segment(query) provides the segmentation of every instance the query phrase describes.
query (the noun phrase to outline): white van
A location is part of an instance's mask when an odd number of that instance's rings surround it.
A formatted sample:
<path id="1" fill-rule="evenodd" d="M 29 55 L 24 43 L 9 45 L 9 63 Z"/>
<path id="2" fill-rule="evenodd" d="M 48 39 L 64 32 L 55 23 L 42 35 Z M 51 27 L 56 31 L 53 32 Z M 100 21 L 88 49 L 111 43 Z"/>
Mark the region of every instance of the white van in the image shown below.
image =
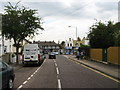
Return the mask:
<path id="1" fill-rule="evenodd" d="M 43 62 L 44 58 L 42 53 L 39 47 L 38 48 L 38 44 L 26 44 L 24 47 L 22 58 L 22 61 L 23 65 L 28 64 L 41 64 Z"/>

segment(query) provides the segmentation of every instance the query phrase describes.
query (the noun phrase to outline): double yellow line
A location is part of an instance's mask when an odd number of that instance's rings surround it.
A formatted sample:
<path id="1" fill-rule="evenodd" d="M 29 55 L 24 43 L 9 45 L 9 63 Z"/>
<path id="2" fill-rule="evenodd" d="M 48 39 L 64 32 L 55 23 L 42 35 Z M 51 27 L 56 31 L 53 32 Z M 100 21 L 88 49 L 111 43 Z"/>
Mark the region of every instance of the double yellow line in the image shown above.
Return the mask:
<path id="1" fill-rule="evenodd" d="M 114 81 L 118 83 L 120 83 L 120 80 L 114 78 L 103 73 L 94 69 L 82 64 L 79 62 L 75 60 L 69 58 L 69 60 L 70 60 L 78 64 L 79 64 L 84 67 L 95 72 L 100 74 Z"/>

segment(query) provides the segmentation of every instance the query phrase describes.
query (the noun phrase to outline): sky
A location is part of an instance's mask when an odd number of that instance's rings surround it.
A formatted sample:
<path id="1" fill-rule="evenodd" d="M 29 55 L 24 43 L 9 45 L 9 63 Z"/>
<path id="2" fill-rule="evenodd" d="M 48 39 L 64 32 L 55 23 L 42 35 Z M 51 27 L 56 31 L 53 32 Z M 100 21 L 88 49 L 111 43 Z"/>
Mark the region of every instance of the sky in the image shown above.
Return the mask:
<path id="1" fill-rule="evenodd" d="M 82 39 L 83 37 L 87 37 L 87 35 L 89 32 L 89 27 L 90 27 L 97 21 L 95 20 L 100 21 L 100 20 L 105 23 L 105 21 L 110 21 L 108 20 L 114 21 L 114 23 L 118 22 L 118 3 L 120 0 L 20 0 L 21 2 L 18 4 L 21 6 L 30 7 L 28 8 L 38 10 L 38 16 L 42 18 L 42 22 L 43 22 L 42 26 L 44 29 L 44 31 L 39 30 L 39 35 L 37 35 L 31 40 L 39 41 L 37 40 L 44 41 L 52 41 L 54 40 L 55 42 L 68 40 L 69 38 L 76 39 L 76 27 L 77 29 L 77 36 L 78 36 Z M 9 4 L 6 2 L 12 2 L 13 6 L 15 3 L 16 2 L 20 1 L 18 0 L 2 0 L 0 3 L 0 13 L 3 13 L 4 11 L 4 6 Z M 72 27 L 67 27 L 70 26 Z"/>

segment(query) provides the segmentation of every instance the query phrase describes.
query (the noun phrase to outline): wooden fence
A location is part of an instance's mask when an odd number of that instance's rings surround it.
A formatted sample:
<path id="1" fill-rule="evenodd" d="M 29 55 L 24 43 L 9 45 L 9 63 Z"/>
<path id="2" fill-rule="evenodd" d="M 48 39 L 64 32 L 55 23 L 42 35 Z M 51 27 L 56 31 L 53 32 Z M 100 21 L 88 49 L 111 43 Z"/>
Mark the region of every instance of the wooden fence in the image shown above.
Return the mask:
<path id="1" fill-rule="evenodd" d="M 90 49 L 90 59 L 100 62 L 106 62 L 114 64 L 120 65 L 120 47 L 108 47 L 110 48 L 106 49 L 106 51 L 103 49 L 92 49 L 94 48 Z M 106 55 L 105 56 L 105 54 L 106 54 Z"/>
<path id="2" fill-rule="evenodd" d="M 120 47 L 110 47 L 110 49 L 109 47 L 107 51 L 108 53 L 107 60 L 109 63 L 118 64 L 120 65 Z"/>
<path id="3" fill-rule="evenodd" d="M 90 57 L 92 60 L 96 60 L 97 61 L 102 62 L 102 49 L 90 49 Z"/>

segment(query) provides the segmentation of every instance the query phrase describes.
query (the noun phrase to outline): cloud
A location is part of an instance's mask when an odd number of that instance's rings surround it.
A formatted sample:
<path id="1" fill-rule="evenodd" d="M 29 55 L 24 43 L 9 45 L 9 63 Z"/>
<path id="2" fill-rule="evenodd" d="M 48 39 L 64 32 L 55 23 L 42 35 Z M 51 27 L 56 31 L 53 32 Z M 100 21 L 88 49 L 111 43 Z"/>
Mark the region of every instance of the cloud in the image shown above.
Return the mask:
<path id="1" fill-rule="evenodd" d="M 117 10 L 118 6 L 117 8 L 118 4 L 119 3 L 113 2 L 98 2 L 94 4 L 98 7 L 99 7 L 99 12 L 110 11 L 112 11 Z"/>
<path id="2" fill-rule="evenodd" d="M 54 41 L 61 40 L 65 40 L 69 38 L 70 37 L 75 39 L 76 37 L 75 28 L 68 28 L 68 26 L 76 26 L 78 29 L 78 36 L 82 38 L 83 37 L 88 35 L 85 33 L 89 32 L 89 27 L 95 23 L 95 20 L 93 19 L 103 20 L 101 21 L 106 21 L 111 20 L 117 22 L 117 16 L 118 12 L 117 11 L 118 9 L 117 5 L 119 0 L 98 0 L 43 0 L 21 0 L 20 6 L 24 5 L 22 6 L 28 7 L 32 9 L 37 9 L 39 14 L 39 16 L 43 18 L 43 22 L 45 22 L 43 25 L 43 26 L 45 29 L 46 30 L 41 32 L 44 34 L 37 35 L 38 39 L 37 37 L 36 40 L 56 40 Z M 3 5 L 7 4 L 6 3 L 5 1 L 9 1 L 7 0 L 3 0 Z M 10 0 L 11 1 L 15 2 L 16 1 Z"/>

